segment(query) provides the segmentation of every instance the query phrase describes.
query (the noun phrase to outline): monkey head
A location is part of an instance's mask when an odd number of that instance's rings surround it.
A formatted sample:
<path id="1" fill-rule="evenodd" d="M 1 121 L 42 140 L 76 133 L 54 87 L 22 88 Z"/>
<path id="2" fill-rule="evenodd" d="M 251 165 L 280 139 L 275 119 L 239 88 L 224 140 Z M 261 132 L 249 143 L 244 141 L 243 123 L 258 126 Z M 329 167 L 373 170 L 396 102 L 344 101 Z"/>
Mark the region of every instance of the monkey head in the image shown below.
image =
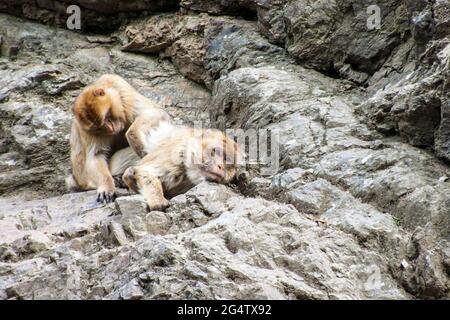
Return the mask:
<path id="1" fill-rule="evenodd" d="M 236 142 L 228 137 L 223 133 L 217 130 L 205 130 L 201 137 L 197 137 L 196 149 L 197 147 L 198 149 L 191 153 L 191 160 L 189 166 L 197 178 L 204 180 L 220 183 L 228 183 L 235 177 L 238 166 L 242 163 L 243 155 L 239 147 Z"/>
<path id="2" fill-rule="evenodd" d="M 73 113 L 83 129 L 88 132 L 98 135 L 115 135 L 124 129 L 125 117 L 118 93 L 112 90 L 102 88 L 94 86 L 89 86 L 78 96 L 73 109 Z"/>

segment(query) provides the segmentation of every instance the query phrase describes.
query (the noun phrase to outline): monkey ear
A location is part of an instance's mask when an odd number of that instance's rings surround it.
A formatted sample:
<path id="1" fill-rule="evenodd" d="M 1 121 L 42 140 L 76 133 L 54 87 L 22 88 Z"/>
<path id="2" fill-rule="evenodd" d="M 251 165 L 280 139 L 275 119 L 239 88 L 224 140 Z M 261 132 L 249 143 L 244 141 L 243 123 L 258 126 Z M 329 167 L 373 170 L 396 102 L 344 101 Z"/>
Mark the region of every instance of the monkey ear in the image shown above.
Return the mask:
<path id="1" fill-rule="evenodd" d="M 93 92 L 93 95 L 96 97 L 100 96 L 104 96 L 105 94 L 105 90 L 102 88 L 97 88 L 99 89 L 95 89 Z"/>

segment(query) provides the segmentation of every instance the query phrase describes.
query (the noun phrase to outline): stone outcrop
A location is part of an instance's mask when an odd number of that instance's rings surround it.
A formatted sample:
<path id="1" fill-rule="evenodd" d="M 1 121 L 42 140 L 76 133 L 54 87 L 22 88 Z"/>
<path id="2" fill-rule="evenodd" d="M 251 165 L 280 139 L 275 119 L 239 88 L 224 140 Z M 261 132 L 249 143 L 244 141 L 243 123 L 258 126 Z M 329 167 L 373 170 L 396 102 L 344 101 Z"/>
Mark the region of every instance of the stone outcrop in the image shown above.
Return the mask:
<path id="1" fill-rule="evenodd" d="M 379 31 L 364 30 L 366 13 L 365 1 L 315 2 L 297 1 L 218 1 L 184 0 L 181 12 L 158 14 L 131 22 L 110 35 L 88 36 L 0 15 L 0 112 L 0 235 L 0 299 L 66 298 L 88 299 L 258 299 L 411 299 L 416 298 L 449 299 L 450 290 L 450 168 L 436 156 L 448 160 L 448 96 L 449 58 L 446 1 L 381 1 L 383 25 Z M 71 103 L 84 86 L 105 72 L 114 72 L 128 79 L 139 91 L 163 104 L 176 120 L 189 124 L 199 120 L 206 126 L 271 132 L 279 162 L 249 164 L 234 185 L 226 186 L 204 183 L 171 200 L 167 212 L 149 212 L 142 197 L 121 190 L 115 203 L 103 206 L 95 203 L 95 192 L 64 194 L 63 181 L 68 171 L 68 138 Z"/>
<path id="2" fill-rule="evenodd" d="M 347 79 L 357 84 L 367 86 L 371 100 L 361 105 L 360 114 L 364 115 L 375 128 L 386 134 L 399 134 L 412 145 L 433 149 L 438 157 L 450 161 L 448 141 L 448 88 L 450 67 L 448 60 L 448 46 L 450 31 L 450 2 L 446 0 L 432 1 L 389 0 L 377 1 L 376 5 L 379 10 L 379 25 L 375 21 L 377 10 L 369 7 L 370 3 L 364 0 L 332 1 L 277 0 L 271 1 L 217 1 L 188 0 L 180 2 L 183 7 L 191 10 L 216 14 L 239 14 L 239 8 L 252 10 L 256 14 L 258 30 L 273 42 L 282 45 L 289 54 L 303 64 L 331 75 Z"/>
<path id="3" fill-rule="evenodd" d="M 154 12 L 158 12 L 174 10 L 178 7 L 179 0 L 136 0 L 130 1 L 112 0 L 0 0 L 0 12 L 22 17 L 48 24 L 55 24 L 65 27 L 69 16 L 75 12 L 68 10 L 69 6 L 76 5 L 80 8 L 81 26 L 82 30 L 98 32 L 108 32 L 120 26 L 123 21 L 129 18 L 145 15 Z"/>

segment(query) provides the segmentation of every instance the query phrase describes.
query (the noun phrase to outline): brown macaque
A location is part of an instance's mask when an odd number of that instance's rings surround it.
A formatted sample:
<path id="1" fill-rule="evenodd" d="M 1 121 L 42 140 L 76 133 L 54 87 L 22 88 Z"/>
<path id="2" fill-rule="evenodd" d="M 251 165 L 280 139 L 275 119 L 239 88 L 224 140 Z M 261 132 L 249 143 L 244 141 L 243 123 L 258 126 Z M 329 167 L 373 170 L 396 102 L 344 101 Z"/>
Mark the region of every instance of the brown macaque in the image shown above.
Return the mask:
<path id="1" fill-rule="evenodd" d="M 115 197 L 115 184 L 108 165 L 110 157 L 114 152 L 129 145 L 137 155 L 143 156 L 147 126 L 145 124 L 149 122 L 153 123 L 161 120 L 170 121 L 170 117 L 161 106 L 140 94 L 129 84 L 118 75 L 103 75 L 93 84 L 85 88 L 77 98 L 73 110 L 74 118 L 72 126 L 70 141 L 72 173 L 66 180 L 67 187 L 71 190 L 84 190 L 97 189 L 97 201 L 104 203 L 113 201 Z"/>
<path id="2" fill-rule="evenodd" d="M 110 166 L 114 175 L 124 172 L 123 179 L 127 186 L 134 191 L 142 194 L 146 200 L 150 210 L 162 210 L 168 206 L 168 198 L 181 194 L 203 181 L 210 181 L 218 183 L 228 183 L 235 177 L 237 168 L 242 162 L 243 156 L 236 142 L 220 131 L 209 129 L 197 129 L 174 125 L 164 121 L 150 131 L 147 137 L 145 151 L 147 155 L 141 159 L 129 148 L 121 150 L 112 156 Z"/>

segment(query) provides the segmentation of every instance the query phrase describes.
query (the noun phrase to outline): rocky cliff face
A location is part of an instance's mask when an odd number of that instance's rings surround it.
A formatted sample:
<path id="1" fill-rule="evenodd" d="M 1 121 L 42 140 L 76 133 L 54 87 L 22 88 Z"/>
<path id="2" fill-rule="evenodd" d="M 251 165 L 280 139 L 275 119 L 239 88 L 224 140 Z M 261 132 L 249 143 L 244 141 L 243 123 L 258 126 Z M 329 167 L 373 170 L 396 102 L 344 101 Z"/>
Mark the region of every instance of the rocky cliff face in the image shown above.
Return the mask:
<path id="1" fill-rule="evenodd" d="M 113 1 L 105 8 L 104 1 L 78 1 L 86 13 L 100 19 L 91 26 L 95 28 L 103 16 L 110 16 L 102 30 L 123 26 L 103 35 L 73 32 L 0 14 L 0 250 L 0 299 L 73 298 L 141 299 L 146 298 L 266 298 L 277 299 L 450 298 L 450 175 L 449 162 L 450 5 L 449 1 L 378 1 L 381 8 L 381 29 L 367 30 L 367 1 L 239 1 Z M 221 128 L 266 129 L 279 136 L 280 165 L 276 173 L 264 176 L 261 164 L 249 166 L 235 186 L 203 184 L 172 200 L 167 212 L 148 212 L 142 198 L 122 190 L 114 205 L 96 205 L 94 192 L 65 194 L 63 181 L 68 171 L 68 139 L 72 103 L 83 87 L 105 72 L 117 73 L 131 82 L 141 93 L 162 103 L 176 119 L 188 124 L 201 119 L 204 125 Z M 53 19 L 58 16 L 56 1 L 0 1 L 0 11 L 45 22 L 40 12 Z M 134 11 L 147 17 L 129 21 Z M 141 10 L 170 12 L 152 15 Z"/>
<path id="2" fill-rule="evenodd" d="M 77 5 L 81 10 L 81 29 L 87 31 L 92 31 L 98 33 L 106 33 L 110 32 L 119 26 L 125 19 L 143 16 L 156 12 L 177 10 L 179 4 L 179 0 L 133 0 L 129 1 L 117 0 L 0 0 L 0 12 L 6 13 L 27 18 L 33 20 L 50 25 L 54 24 L 65 27 L 68 19 L 72 12 L 67 10 L 70 5 Z"/>

